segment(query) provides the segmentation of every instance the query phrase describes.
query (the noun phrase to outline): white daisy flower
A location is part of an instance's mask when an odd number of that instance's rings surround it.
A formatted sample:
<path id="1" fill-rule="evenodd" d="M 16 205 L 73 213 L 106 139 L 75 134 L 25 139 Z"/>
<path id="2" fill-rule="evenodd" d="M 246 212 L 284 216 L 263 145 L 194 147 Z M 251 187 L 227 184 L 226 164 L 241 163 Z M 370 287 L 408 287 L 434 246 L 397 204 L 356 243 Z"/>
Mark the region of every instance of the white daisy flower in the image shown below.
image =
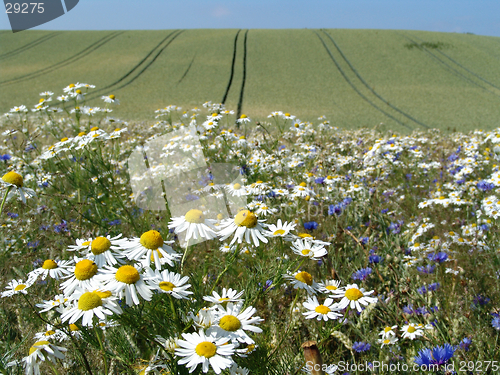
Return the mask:
<path id="1" fill-rule="evenodd" d="M 214 335 L 205 335 L 202 329 L 198 333 L 182 333 L 184 340 L 180 339 L 178 341 L 179 348 L 175 349 L 175 355 L 185 358 L 179 359 L 178 364 L 186 364 L 191 374 L 197 367 L 200 363 L 202 366 L 202 371 L 206 374 L 209 370 L 210 365 L 216 374 L 220 374 L 222 370 L 226 369 L 232 365 L 233 361 L 231 357 L 234 353 L 234 344 L 226 344 L 230 338 L 226 337 L 219 338 Z"/>
<path id="2" fill-rule="evenodd" d="M 246 117 L 248 116 L 244 114 L 242 114 L 238 120 L 235 121 L 240 124 L 243 123 L 247 123 L 251 122 L 250 118 Z"/>
<path id="3" fill-rule="evenodd" d="M 35 306 L 43 309 L 38 312 L 42 313 L 50 310 L 55 307 L 57 312 L 62 313 L 64 309 L 65 305 L 69 300 L 69 299 L 62 294 L 59 295 L 56 295 L 53 300 L 43 300 L 42 303 L 36 304 L 37 305 Z"/>
<path id="4" fill-rule="evenodd" d="M 117 104 L 119 105 L 120 104 L 118 99 L 116 99 L 115 95 L 111 95 L 107 96 L 102 96 L 101 99 L 105 101 L 104 102 L 108 103 Z"/>
<path id="5" fill-rule="evenodd" d="M 231 245 L 237 241 L 241 244 L 244 237 L 245 241 L 250 244 L 253 243 L 257 248 L 259 245 L 259 241 L 266 243 L 268 242 L 263 233 L 264 229 L 262 226 L 262 221 L 259 221 L 256 215 L 248 210 L 242 210 L 236 215 L 234 219 L 225 219 L 221 224 L 221 228 L 218 234 L 221 236 L 220 240 L 222 241 L 230 237 L 234 232 L 234 236 L 230 244 Z"/>
<path id="6" fill-rule="evenodd" d="M 39 365 L 42 361 L 49 360 L 55 364 L 56 364 L 56 359 L 65 359 L 63 352 L 67 351 L 66 348 L 57 346 L 53 344 L 46 340 L 40 340 L 42 341 L 35 342 L 29 350 L 29 355 L 23 358 L 22 360 L 26 375 L 41 375 Z M 11 366 L 18 363 L 15 361 L 7 364 L 7 366 Z"/>
<path id="7" fill-rule="evenodd" d="M 289 233 L 293 230 L 294 230 L 297 224 L 295 223 L 289 222 L 291 223 L 286 222 L 282 223 L 281 219 L 278 219 L 277 225 L 273 224 L 269 224 L 266 232 L 268 236 L 277 237 L 281 237 L 285 239 L 286 240 L 292 240 L 294 236 Z"/>
<path id="8" fill-rule="evenodd" d="M 233 196 L 239 197 L 248 195 L 250 194 L 245 186 L 240 184 L 241 183 L 235 183 L 233 184 L 229 184 L 225 186 L 226 191 Z"/>
<path id="9" fill-rule="evenodd" d="M 224 244 L 219 247 L 219 249 L 220 251 L 225 253 L 228 252 L 234 252 L 237 246 L 233 245 Z"/>
<path id="10" fill-rule="evenodd" d="M 278 212 L 278 209 L 270 207 L 270 206 L 263 204 L 258 204 L 257 206 L 256 204 L 255 213 L 257 215 L 261 215 L 265 216 L 274 214 Z"/>
<path id="11" fill-rule="evenodd" d="M 102 320 L 106 320 L 106 315 L 121 314 L 122 312 L 120 307 L 116 302 L 116 297 L 114 297 L 110 291 L 99 291 L 101 290 L 92 291 L 78 290 L 72 297 L 74 305 L 61 315 L 61 321 L 64 322 L 68 320 L 70 325 L 76 322 L 82 317 L 82 325 L 92 327 L 94 316 Z"/>
<path id="12" fill-rule="evenodd" d="M 89 252 L 85 255 L 96 263 L 99 269 L 105 265 L 113 266 L 117 264 L 123 264 L 124 254 L 120 253 L 123 248 L 121 244 L 126 244 L 125 240 L 121 239 L 122 233 L 112 238 L 108 234 L 106 237 L 100 236 L 93 239 L 88 247 Z"/>
<path id="13" fill-rule="evenodd" d="M 384 345 L 393 345 L 399 340 L 394 336 L 387 336 L 389 337 L 378 339 L 378 343 L 382 344 L 381 347 L 384 347 Z"/>
<path id="14" fill-rule="evenodd" d="M 147 277 L 146 278 L 148 284 L 152 287 L 156 289 L 160 292 L 169 294 L 178 299 L 187 299 L 190 294 L 193 294 L 193 292 L 186 290 L 192 285 L 186 284 L 190 278 L 187 276 L 182 277 L 182 275 L 172 272 L 165 270 L 161 272 L 157 269 L 153 272 L 150 268 L 146 272 Z"/>
<path id="15" fill-rule="evenodd" d="M 253 307 L 247 307 L 242 313 L 243 303 L 232 304 L 231 302 L 227 304 L 226 308 L 219 306 L 216 315 L 217 317 L 214 323 L 207 332 L 209 334 L 213 332 L 220 336 L 229 337 L 233 343 L 240 342 L 250 344 L 255 344 L 254 340 L 250 338 L 245 331 L 249 331 L 261 334 L 262 330 L 252 324 L 258 323 L 264 321 L 259 317 L 251 317 L 257 310 Z"/>
<path id="16" fill-rule="evenodd" d="M 53 339 L 58 341 L 62 341 L 67 335 L 62 331 L 47 323 L 46 327 L 46 331 L 42 332 L 39 332 L 35 334 L 34 339 L 38 341 L 41 340 L 51 340 Z"/>
<path id="17" fill-rule="evenodd" d="M 402 338 L 410 338 L 408 339 L 413 340 L 419 336 L 423 336 L 424 332 L 423 328 L 425 327 L 421 324 L 413 323 L 409 323 L 408 325 L 404 325 L 401 329 L 402 333 Z"/>
<path id="18" fill-rule="evenodd" d="M 111 291 L 121 298 L 125 296 L 127 305 L 131 306 L 132 304 L 139 305 L 139 299 L 137 295 L 137 291 L 145 300 L 150 301 L 152 297 L 152 290 L 153 288 L 145 283 L 143 275 L 141 275 L 138 269 L 131 265 L 124 265 L 117 269 L 106 265 L 102 271 L 102 274 L 98 275 L 97 279 L 103 283 L 103 288 Z"/>
<path id="19" fill-rule="evenodd" d="M 373 290 L 369 292 L 365 292 L 364 288 L 359 288 L 357 284 L 348 284 L 345 288 L 345 290 L 337 289 L 334 293 L 336 298 L 342 298 L 338 305 L 339 309 L 342 309 L 348 306 L 353 309 L 356 308 L 360 313 L 362 310 L 362 306 L 366 306 L 370 303 L 374 303 L 378 302 L 376 297 L 367 297 L 375 292 Z"/>
<path id="20" fill-rule="evenodd" d="M 193 321 L 194 325 L 200 328 L 206 329 L 210 328 L 213 324 L 216 318 L 215 313 L 215 309 L 211 308 L 201 308 L 195 316 L 193 312 L 189 312 L 188 317 Z"/>
<path id="21" fill-rule="evenodd" d="M 318 283 L 319 289 L 320 292 L 325 293 L 333 293 L 340 288 L 340 285 L 341 281 L 339 280 L 326 280 L 323 282 Z"/>
<path id="22" fill-rule="evenodd" d="M 7 297 L 11 297 L 14 295 L 21 293 L 26 295 L 27 293 L 27 289 L 31 286 L 32 286 L 34 282 L 34 278 L 28 278 L 28 280 L 24 281 L 20 279 L 19 280 L 15 280 L 15 279 L 8 283 L 6 287 L 6 291 L 2 292 L 1 297 L 3 298 Z"/>
<path id="23" fill-rule="evenodd" d="M 58 280 L 63 277 L 71 274 L 73 272 L 69 269 L 74 263 L 70 260 L 58 260 L 48 259 L 44 261 L 41 267 L 38 268 L 29 273 L 29 275 L 33 275 L 34 279 L 41 275 L 41 279 L 44 280 L 49 276 L 54 279 Z"/>
<path id="24" fill-rule="evenodd" d="M 306 271 L 302 271 L 298 270 L 298 271 L 292 274 L 288 273 L 283 275 L 286 279 L 290 280 L 295 290 L 296 289 L 302 289 L 306 290 L 308 294 L 316 294 L 318 290 L 319 286 L 313 279 L 312 275 Z"/>
<path id="25" fill-rule="evenodd" d="M 172 219 L 168 226 L 169 229 L 173 229 L 176 234 L 186 232 L 184 241 L 187 242 L 192 238 L 196 241 L 196 240 L 204 238 L 209 240 L 217 237 L 216 228 L 212 225 L 217 222 L 217 220 L 205 218 L 204 213 L 200 210 L 196 209 L 192 209 L 183 216 L 174 218 Z"/>
<path id="26" fill-rule="evenodd" d="M 229 289 L 223 288 L 222 294 L 220 295 L 215 291 L 212 292 L 212 296 L 204 296 L 203 299 L 216 305 L 221 305 L 226 304 L 229 302 L 235 303 L 236 302 L 241 302 L 244 300 L 240 298 L 243 295 L 244 291 L 238 292 L 230 288 Z"/>
<path id="27" fill-rule="evenodd" d="M 382 336 L 382 339 L 385 339 L 396 336 L 396 334 L 395 330 L 397 329 L 397 325 L 393 325 L 395 326 L 387 326 L 378 334 Z"/>
<path id="28" fill-rule="evenodd" d="M 301 256 L 306 257 L 313 260 L 317 260 L 326 255 L 327 255 L 327 251 L 323 245 L 315 245 L 311 240 L 305 239 L 297 239 L 291 246 L 294 253 Z"/>
<path id="29" fill-rule="evenodd" d="M 324 320 L 324 321 L 337 319 L 343 315 L 335 312 L 339 310 L 337 304 L 334 304 L 333 299 L 329 298 L 326 299 L 323 304 L 319 303 L 316 296 L 308 298 L 307 302 L 303 302 L 303 306 L 309 310 L 303 314 L 307 319 L 311 319 L 315 318 L 318 320 Z"/>
<path id="30" fill-rule="evenodd" d="M 35 191 L 29 188 L 23 187 L 24 182 L 22 176 L 15 172 L 12 171 L 5 174 L 0 181 L 0 182 L 10 190 L 6 198 L 9 199 L 17 193 L 18 193 L 22 201 L 26 204 L 26 196 L 31 197 L 35 197 L 36 195 Z"/>
<path id="31" fill-rule="evenodd" d="M 230 371 L 230 375 L 249 375 L 250 371 L 247 368 L 238 366 L 236 363 L 233 363 L 229 370 Z"/>
<path id="32" fill-rule="evenodd" d="M 98 268 L 96 263 L 89 259 L 80 259 L 74 256 L 75 266 L 71 267 L 70 270 L 73 274 L 70 278 L 61 284 L 60 287 L 63 291 L 66 296 L 70 296 L 77 288 L 84 289 L 92 289 L 96 281 L 95 277 L 98 272 Z"/>
<path id="33" fill-rule="evenodd" d="M 153 260 L 157 269 L 161 269 L 163 264 L 167 263 L 171 268 L 174 264 L 174 261 L 180 258 L 180 254 L 177 254 L 170 246 L 166 245 L 174 241 L 164 241 L 160 233 L 155 230 L 150 230 L 150 231 L 143 233 L 140 238 L 135 238 L 126 243 L 122 243 L 123 248 L 127 249 L 125 254 L 129 259 L 141 262 L 144 267 L 149 267 Z"/>

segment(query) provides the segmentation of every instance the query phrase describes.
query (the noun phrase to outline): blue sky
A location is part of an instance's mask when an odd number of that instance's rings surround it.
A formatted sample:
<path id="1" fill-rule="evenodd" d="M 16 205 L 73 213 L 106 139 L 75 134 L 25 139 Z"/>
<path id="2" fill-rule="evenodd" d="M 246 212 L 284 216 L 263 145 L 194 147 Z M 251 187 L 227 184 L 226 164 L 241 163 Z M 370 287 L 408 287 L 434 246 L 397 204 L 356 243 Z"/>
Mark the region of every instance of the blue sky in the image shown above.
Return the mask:
<path id="1" fill-rule="evenodd" d="M 66 15 L 40 26 L 36 29 L 57 30 L 110 30 L 198 28 L 344 28 L 367 29 L 404 29 L 451 32 L 470 32 L 480 35 L 500 36 L 500 0 L 494 0 L 307 0 L 258 0 L 252 1 L 230 0 L 80 0 L 79 4 Z M 0 12 L 0 29 L 10 29 L 6 13 Z"/>

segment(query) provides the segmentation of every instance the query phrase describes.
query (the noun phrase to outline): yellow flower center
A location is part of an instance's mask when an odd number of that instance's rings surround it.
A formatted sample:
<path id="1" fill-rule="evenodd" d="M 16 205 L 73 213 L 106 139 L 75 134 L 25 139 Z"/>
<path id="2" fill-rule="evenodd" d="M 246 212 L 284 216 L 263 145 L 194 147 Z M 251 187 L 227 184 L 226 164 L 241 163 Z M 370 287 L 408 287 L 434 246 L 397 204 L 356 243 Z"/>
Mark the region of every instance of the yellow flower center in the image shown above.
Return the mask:
<path id="1" fill-rule="evenodd" d="M 302 255 L 307 256 L 309 256 L 310 255 L 312 251 L 309 249 L 304 249 L 301 251 Z"/>
<path id="2" fill-rule="evenodd" d="M 100 129 L 97 127 L 93 127 L 92 126 L 91 131 L 96 131 Z"/>
<path id="3" fill-rule="evenodd" d="M 61 142 L 64 142 L 68 140 L 68 139 L 69 138 L 65 137 L 61 139 Z"/>
<path id="4" fill-rule="evenodd" d="M 77 135 L 81 137 L 87 134 L 86 133 L 86 132 L 81 132 Z"/>
<path id="5" fill-rule="evenodd" d="M 330 312 L 331 311 L 328 307 L 323 305 L 320 305 L 315 308 L 315 312 L 322 314 L 326 314 Z"/>
<path id="6" fill-rule="evenodd" d="M 88 259 L 84 259 L 84 260 L 78 262 L 75 266 L 75 270 L 74 272 L 76 279 L 81 280 L 86 280 L 92 278 L 97 272 L 97 265 L 92 261 Z"/>
<path id="7" fill-rule="evenodd" d="M 156 252 L 157 253 L 159 258 L 163 258 L 163 256 L 161 252 L 157 249 L 155 250 L 153 250 L 150 257 L 151 262 L 154 262 L 155 261 L 154 256 L 154 252 Z"/>
<path id="8" fill-rule="evenodd" d="M 162 246 L 163 246 L 163 239 L 161 235 L 158 231 L 154 230 L 149 230 L 151 231 L 146 232 L 141 235 L 140 240 L 141 245 L 148 249 L 155 250 Z"/>
<path id="9" fill-rule="evenodd" d="M 386 333 L 393 330 L 392 329 L 392 328 L 388 326 L 386 328 L 385 326 L 384 332 Z"/>
<path id="10" fill-rule="evenodd" d="M 70 83 L 69 88 L 74 88 L 75 86 L 75 84 L 71 84 Z"/>
<path id="11" fill-rule="evenodd" d="M 363 297 L 363 294 L 359 289 L 355 288 L 351 288 L 345 291 L 345 297 L 352 301 L 355 301 Z"/>
<path id="12" fill-rule="evenodd" d="M 200 356 L 202 356 L 206 358 L 210 358 L 214 356 L 216 353 L 217 348 L 213 343 L 206 341 L 205 341 L 198 344 L 195 349 L 196 353 Z"/>
<path id="13" fill-rule="evenodd" d="M 289 113 L 285 113 L 286 118 L 287 117 L 290 117 L 290 114 Z"/>
<path id="14" fill-rule="evenodd" d="M 305 233 L 300 233 L 297 235 L 301 238 L 312 238 L 313 236 L 309 234 Z"/>
<path id="15" fill-rule="evenodd" d="M 391 342 L 390 339 L 385 339 L 384 341 L 383 339 L 383 344 L 389 344 Z"/>
<path id="16" fill-rule="evenodd" d="M 313 281 L 312 275 L 307 272 L 303 271 L 301 272 L 300 272 L 295 275 L 295 279 L 310 286 L 312 285 Z"/>
<path id="17" fill-rule="evenodd" d="M 234 220 L 235 224 L 239 226 L 244 226 L 248 228 L 252 228 L 256 226 L 258 222 L 257 216 L 248 210 L 241 210 L 236 216 Z"/>
<path id="18" fill-rule="evenodd" d="M 40 350 L 40 348 L 36 348 L 36 346 L 39 346 L 51 344 L 48 341 L 44 340 L 41 341 L 35 342 L 32 347 L 31 347 L 29 351 L 29 355 L 33 354 L 36 350 Z"/>
<path id="19" fill-rule="evenodd" d="M 239 190 L 241 188 L 241 184 L 237 183 L 236 182 L 233 186 L 234 191 L 235 190 Z"/>
<path id="20" fill-rule="evenodd" d="M 304 187 L 308 186 L 307 185 L 306 182 L 301 182 L 299 185 L 299 186 Z"/>
<path id="21" fill-rule="evenodd" d="M 185 214 L 185 219 L 187 222 L 194 223 L 203 223 L 205 219 L 204 218 L 203 212 L 200 210 L 194 209 L 192 209 Z"/>
<path id="22" fill-rule="evenodd" d="M 17 285 L 14 289 L 15 291 L 19 291 L 24 290 L 27 286 L 24 284 L 21 284 Z"/>
<path id="23" fill-rule="evenodd" d="M 281 236 L 285 234 L 285 230 L 281 229 L 276 230 L 273 234 L 274 235 L 281 235 Z"/>
<path id="24" fill-rule="evenodd" d="M 54 332 L 56 331 L 50 330 L 48 330 L 45 334 L 45 336 L 50 336 L 56 333 Z"/>
<path id="25" fill-rule="evenodd" d="M 233 332 L 236 331 L 241 328 L 241 324 L 240 320 L 236 317 L 232 315 L 226 315 L 220 319 L 219 326 L 223 329 L 227 331 Z"/>
<path id="26" fill-rule="evenodd" d="M 327 285 L 325 288 L 328 290 L 337 290 L 338 288 L 336 286 L 332 285 Z"/>
<path id="27" fill-rule="evenodd" d="M 110 297 L 113 294 L 109 291 L 103 291 L 96 290 L 96 291 L 92 292 L 96 294 L 102 299 Z"/>
<path id="28" fill-rule="evenodd" d="M 78 89 L 79 90 L 76 90 L 77 95 L 78 94 L 82 94 L 82 91 Z"/>
<path id="29" fill-rule="evenodd" d="M 242 118 L 246 118 L 248 117 L 244 114 L 243 114 L 239 117 Z"/>
<path id="30" fill-rule="evenodd" d="M 80 330 L 78 326 L 75 324 L 70 324 L 69 327 L 70 331 L 75 332 L 73 331 L 78 331 Z"/>
<path id="31" fill-rule="evenodd" d="M 7 173 L 2 177 L 2 180 L 6 182 L 14 185 L 18 187 L 18 188 L 23 187 L 23 177 L 17 173 L 12 171 Z"/>
<path id="32" fill-rule="evenodd" d="M 100 296 L 96 293 L 94 292 L 87 292 L 83 294 L 82 294 L 78 301 L 78 309 L 85 311 L 91 310 L 100 306 L 102 306 L 102 300 Z"/>
<path id="33" fill-rule="evenodd" d="M 42 266 L 43 269 L 54 269 L 58 267 L 57 263 L 54 260 L 50 259 L 46 259 L 48 260 L 45 260 Z"/>
<path id="34" fill-rule="evenodd" d="M 414 333 L 416 330 L 416 328 L 412 326 L 409 326 L 407 330 L 408 333 Z"/>
<path id="35" fill-rule="evenodd" d="M 98 255 L 101 254 L 110 249 L 111 245 L 111 242 L 105 237 L 98 237 L 92 241 L 91 244 L 91 250 L 94 255 Z"/>
<path id="36" fill-rule="evenodd" d="M 109 97 L 111 100 L 115 100 L 115 95 L 109 95 Z"/>
<path id="37" fill-rule="evenodd" d="M 176 286 L 173 283 L 169 282 L 163 281 L 159 283 L 159 287 L 163 290 L 169 292 L 173 290 Z"/>
<path id="38" fill-rule="evenodd" d="M 127 284 L 133 284 L 140 280 L 140 275 L 138 271 L 133 266 L 129 265 L 124 265 L 119 268 L 115 275 L 116 280 Z"/>

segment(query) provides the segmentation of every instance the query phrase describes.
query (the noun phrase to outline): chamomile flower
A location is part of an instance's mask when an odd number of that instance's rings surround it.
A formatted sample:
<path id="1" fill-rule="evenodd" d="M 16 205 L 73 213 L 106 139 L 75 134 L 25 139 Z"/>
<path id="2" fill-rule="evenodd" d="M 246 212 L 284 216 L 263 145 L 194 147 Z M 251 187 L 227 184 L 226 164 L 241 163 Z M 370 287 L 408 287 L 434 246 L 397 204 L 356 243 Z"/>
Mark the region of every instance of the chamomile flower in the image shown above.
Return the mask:
<path id="1" fill-rule="evenodd" d="M 103 284 L 103 288 L 111 291 L 121 298 L 125 296 L 127 305 L 131 306 L 132 304 L 139 305 L 139 299 L 137 293 L 139 293 L 145 300 L 150 301 L 152 297 L 152 287 L 146 284 L 143 276 L 138 269 L 131 265 L 124 265 L 117 269 L 113 267 L 105 266 L 98 278 Z"/>
<path id="2" fill-rule="evenodd" d="M 237 241 L 242 244 L 243 237 L 247 243 L 251 244 L 252 242 L 257 248 L 259 245 L 259 241 L 266 243 L 268 242 L 264 235 L 264 229 L 260 220 L 260 223 L 256 215 L 248 210 L 242 210 L 236 215 L 234 219 L 229 218 L 222 221 L 220 230 L 218 234 L 221 236 L 220 240 L 222 241 L 234 234 L 234 236 L 230 244 L 231 245 Z"/>
<path id="3" fill-rule="evenodd" d="M 283 275 L 286 279 L 290 280 L 295 290 L 296 289 L 302 289 L 306 290 L 308 294 L 316 294 L 318 290 L 319 286 L 313 279 L 312 275 L 305 271 L 301 271 L 299 270 L 292 274 L 290 273 Z"/>
<path id="4" fill-rule="evenodd" d="M 41 375 L 39 365 L 41 361 L 49 360 L 55 364 L 56 362 L 56 358 L 61 359 L 65 359 L 63 352 L 67 351 L 66 348 L 57 346 L 53 344 L 46 340 L 40 340 L 42 341 L 35 342 L 29 350 L 29 355 L 23 358 L 22 360 L 26 375 Z M 7 365 L 12 365 L 12 362 Z"/>
<path id="5" fill-rule="evenodd" d="M 248 195 L 250 194 L 245 186 L 240 184 L 241 183 L 235 183 L 233 184 L 229 184 L 225 186 L 226 191 L 233 196 L 239 197 Z"/>
<path id="6" fill-rule="evenodd" d="M 6 287 L 6 291 L 2 292 L 1 297 L 3 298 L 7 297 L 11 297 L 14 295 L 19 294 L 21 293 L 26 295 L 27 293 L 27 289 L 31 286 L 32 286 L 34 282 L 34 278 L 28 278 L 28 280 L 24 281 L 20 279 L 19 280 L 15 280 L 15 279 L 8 283 Z"/>
<path id="7" fill-rule="evenodd" d="M 248 116 L 244 114 L 242 114 L 239 119 L 236 120 L 236 121 L 238 124 L 247 123 L 251 122 L 250 118 L 246 117 Z"/>
<path id="8" fill-rule="evenodd" d="M 36 333 L 34 337 L 35 340 L 54 340 L 61 341 L 65 338 L 66 334 L 62 331 L 47 323 L 46 327 L 46 331 Z"/>
<path id="9" fill-rule="evenodd" d="M 338 311 L 337 304 L 334 304 L 333 299 L 329 298 L 326 299 L 323 304 L 320 304 L 316 296 L 308 298 L 307 302 L 304 302 L 303 305 L 308 311 L 302 314 L 308 319 L 316 318 L 318 320 L 324 320 L 324 321 L 336 319 L 343 316 L 335 311 Z"/>
<path id="10" fill-rule="evenodd" d="M 401 328 L 402 334 L 402 338 L 410 338 L 408 339 L 413 340 L 419 336 L 423 336 L 424 332 L 423 327 L 424 329 L 424 326 L 420 324 L 414 323 L 410 323 L 406 325 L 405 325 Z"/>
<path id="11" fill-rule="evenodd" d="M 163 238 L 159 232 L 155 230 L 150 230 L 150 231 L 143 233 L 140 238 L 135 238 L 126 243 L 122 243 L 122 247 L 126 249 L 125 255 L 131 260 L 139 261 L 146 267 L 150 266 L 152 260 L 154 260 L 155 266 L 157 269 L 161 269 L 163 264 L 166 263 L 170 266 L 174 265 L 174 261 L 181 257 L 167 244 L 173 242 L 163 240 Z"/>
<path id="12" fill-rule="evenodd" d="M 74 258 L 75 266 L 71 267 L 70 270 L 73 274 L 70 278 L 61 284 L 60 287 L 63 291 L 66 296 L 70 296 L 77 288 L 86 289 L 92 289 L 96 281 L 95 277 L 98 272 L 98 268 L 96 263 L 89 259 L 80 259 L 76 257 Z"/>
<path id="13" fill-rule="evenodd" d="M 168 226 L 169 229 L 174 229 L 175 234 L 186 232 L 184 241 L 188 242 L 191 238 L 195 240 L 204 238 L 209 240 L 217 237 L 216 228 L 212 225 L 217 222 L 217 220 L 205 218 L 204 213 L 200 210 L 196 209 L 192 209 L 183 216 L 177 217 L 172 219 Z"/>
<path id="14" fill-rule="evenodd" d="M 185 364 L 190 373 L 194 371 L 200 363 L 203 371 L 206 374 L 211 366 L 216 374 L 220 374 L 222 370 L 228 368 L 232 365 L 233 361 L 231 357 L 234 353 L 234 344 L 227 344 L 229 337 L 218 337 L 213 334 L 208 336 L 201 329 L 198 333 L 182 333 L 183 339 L 178 340 L 179 347 L 175 351 L 175 356 L 184 357 L 178 360 L 179 365 Z"/>
<path id="15" fill-rule="evenodd" d="M 91 241 L 88 247 L 89 252 L 85 255 L 97 264 L 98 268 L 108 265 L 113 266 L 117 264 L 123 264 L 123 258 L 125 257 L 121 252 L 122 248 L 122 244 L 127 244 L 124 240 L 119 238 L 123 235 L 120 234 L 112 238 L 109 234 L 105 237 L 101 236 L 97 237 Z"/>
<path id="16" fill-rule="evenodd" d="M 115 104 L 119 105 L 120 104 L 118 99 L 116 99 L 115 95 L 110 95 L 108 96 L 102 96 L 101 98 L 104 102 L 108 103 Z"/>
<path id="17" fill-rule="evenodd" d="M 182 275 L 166 270 L 160 272 L 157 268 L 154 272 L 150 269 L 148 269 L 146 279 L 148 284 L 152 287 L 156 289 L 160 292 L 169 294 L 178 299 L 186 299 L 190 294 L 194 293 L 188 290 L 187 289 L 192 285 L 186 284 L 190 278 L 187 276 L 182 277 Z"/>
<path id="18" fill-rule="evenodd" d="M 43 300 L 42 303 L 36 304 L 36 307 L 42 308 L 43 309 L 38 312 L 42 313 L 50 310 L 54 308 L 60 313 L 64 312 L 65 304 L 70 300 L 62 294 L 58 295 L 57 295 L 51 300 Z"/>
<path id="19" fill-rule="evenodd" d="M 26 196 L 31 197 L 37 196 L 36 195 L 35 191 L 29 188 L 23 187 L 24 183 L 23 177 L 14 171 L 10 171 L 3 176 L 0 180 L 0 182 L 10 190 L 6 198 L 9 199 L 17 193 L 18 193 L 22 201 L 26 204 Z"/>
<path id="20" fill-rule="evenodd" d="M 228 252 L 234 252 L 235 248 L 236 250 L 236 245 L 232 245 L 224 244 L 219 247 L 219 249 L 220 251 L 225 253 Z"/>
<path id="21" fill-rule="evenodd" d="M 395 326 L 387 326 L 378 334 L 382 336 L 382 339 L 387 339 L 387 338 L 396 336 L 396 334 L 395 330 L 397 329 L 397 325 L 393 325 Z"/>
<path id="22" fill-rule="evenodd" d="M 313 260 L 317 260 L 326 255 L 327 255 L 327 251 L 323 245 L 315 245 L 311 240 L 305 239 L 299 239 L 292 243 L 291 247 L 294 253 L 301 256 L 306 257 Z"/>
<path id="23" fill-rule="evenodd" d="M 58 280 L 63 277 L 71 274 L 70 268 L 73 264 L 73 262 L 69 260 L 58 260 L 48 259 L 43 262 L 42 266 L 34 270 L 30 273 L 36 278 L 41 275 L 41 279 L 44 280 L 49 276 L 54 279 Z"/>
<path id="24" fill-rule="evenodd" d="M 193 312 L 189 312 L 188 316 L 192 320 L 194 325 L 199 328 L 207 329 L 211 327 L 216 318 L 215 313 L 215 309 L 213 308 L 201 308 L 195 316 Z"/>
<path id="25" fill-rule="evenodd" d="M 229 302 L 235 303 L 236 302 L 241 302 L 244 300 L 240 298 L 243 295 L 244 291 L 238 292 L 230 288 L 229 289 L 223 288 L 222 294 L 220 295 L 215 291 L 212 292 L 212 296 L 205 296 L 202 298 L 206 301 L 211 302 L 216 305 L 226 304 Z"/>
<path id="26" fill-rule="evenodd" d="M 340 284 L 341 284 L 340 280 L 326 280 L 323 282 L 318 283 L 319 289 L 320 292 L 327 293 L 333 293 L 340 288 Z"/>
<path id="27" fill-rule="evenodd" d="M 61 315 L 62 322 L 68 321 L 69 324 L 73 324 L 82 318 L 82 326 L 93 326 L 93 320 L 94 316 L 102 320 L 106 320 L 106 315 L 121 314 L 122 311 L 115 298 L 110 291 L 103 291 L 97 290 L 93 291 L 83 290 L 78 290 L 72 297 L 72 301 L 73 305 Z"/>
<path id="28" fill-rule="evenodd" d="M 382 344 L 381 347 L 383 347 L 386 345 L 395 345 L 398 340 L 399 339 L 394 336 L 387 336 L 389 337 L 378 339 L 378 343 Z"/>
<path id="29" fill-rule="evenodd" d="M 282 223 L 281 219 L 278 219 L 277 225 L 273 224 L 269 224 L 266 232 L 268 236 L 273 237 L 281 237 L 286 240 L 292 240 L 293 236 L 290 232 L 295 229 L 295 228 L 297 224 L 295 223 L 289 222 L 291 223 L 286 222 Z"/>
<path id="30" fill-rule="evenodd" d="M 334 292 L 335 298 L 342 298 L 338 306 L 340 310 L 348 306 L 353 309 L 356 308 L 360 313 L 362 310 L 362 306 L 366 306 L 370 303 L 376 303 L 378 298 L 368 296 L 374 293 L 374 291 L 366 292 L 363 288 L 359 288 L 357 284 L 348 284 L 344 290 L 339 289 Z"/>
<path id="31" fill-rule="evenodd" d="M 217 317 L 214 323 L 207 332 L 209 334 L 213 332 L 220 336 L 229 337 L 233 343 L 240 342 L 250 344 L 255 344 L 254 340 L 249 337 L 246 331 L 261 333 L 262 329 L 252 325 L 263 321 L 260 317 L 251 317 L 257 310 L 253 307 L 248 307 L 242 312 L 243 303 L 234 304 L 230 302 L 226 307 L 219 306 L 216 315 Z"/>

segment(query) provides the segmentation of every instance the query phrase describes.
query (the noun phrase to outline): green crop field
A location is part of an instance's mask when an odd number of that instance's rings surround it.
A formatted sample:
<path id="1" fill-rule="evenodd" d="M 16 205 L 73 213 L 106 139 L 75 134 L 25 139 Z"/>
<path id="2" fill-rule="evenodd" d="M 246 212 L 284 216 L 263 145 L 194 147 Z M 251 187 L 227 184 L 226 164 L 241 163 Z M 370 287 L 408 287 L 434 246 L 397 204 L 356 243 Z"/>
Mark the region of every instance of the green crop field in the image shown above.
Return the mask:
<path id="1" fill-rule="evenodd" d="M 115 109 L 113 116 L 129 120 L 154 120 L 154 110 L 173 104 L 188 109 L 208 101 L 225 103 L 228 108 L 265 119 L 270 112 L 279 110 L 291 113 L 303 120 L 311 121 L 323 113 L 335 126 L 352 128 L 381 126 L 405 132 L 415 129 L 438 128 L 448 130 L 492 129 L 498 127 L 500 115 L 500 38 L 464 34 L 405 31 L 320 29 L 284 30 L 224 30 L 102 31 L 27 31 L 15 34 L 8 32 L 0 32 L 0 111 L 5 112 L 15 105 L 33 106 L 38 100 L 37 93 L 49 90 L 61 95 L 61 89 L 71 83 L 84 82 L 97 86 L 88 96 L 87 105 L 102 106 L 100 96 L 114 94 L 124 105 Z"/>

